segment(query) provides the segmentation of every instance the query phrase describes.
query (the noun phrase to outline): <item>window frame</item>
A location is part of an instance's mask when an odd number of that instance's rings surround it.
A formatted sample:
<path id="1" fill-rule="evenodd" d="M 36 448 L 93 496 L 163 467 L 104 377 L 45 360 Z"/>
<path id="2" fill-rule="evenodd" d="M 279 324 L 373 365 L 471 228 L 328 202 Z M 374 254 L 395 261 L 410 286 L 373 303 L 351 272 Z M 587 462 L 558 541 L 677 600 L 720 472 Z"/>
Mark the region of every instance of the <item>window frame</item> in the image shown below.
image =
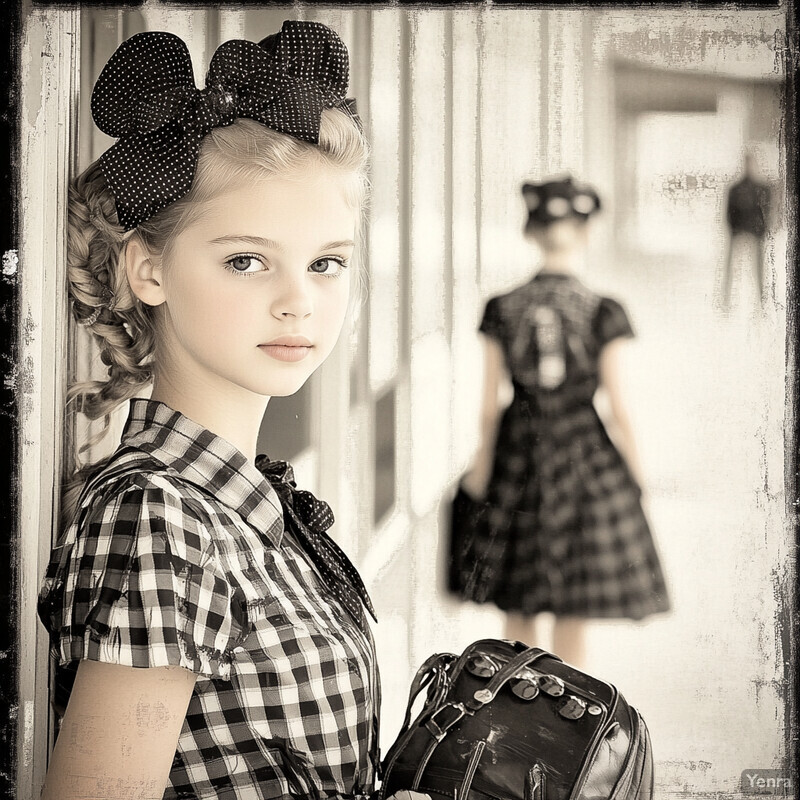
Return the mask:
<path id="1" fill-rule="evenodd" d="M 49 556 L 51 537 L 42 533 L 56 530 L 60 484 L 68 348 L 65 245 L 68 180 L 75 162 L 77 125 L 80 42 L 79 11 L 75 8 L 32 9 L 24 20 L 21 53 L 20 173 L 20 229 L 19 268 L 20 314 L 19 458 L 17 468 L 19 491 L 18 583 L 17 588 L 18 664 L 19 713 L 17 723 L 17 798 L 38 798 L 46 771 L 51 733 L 48 641 L 36 613 L 37 590 Z"/>

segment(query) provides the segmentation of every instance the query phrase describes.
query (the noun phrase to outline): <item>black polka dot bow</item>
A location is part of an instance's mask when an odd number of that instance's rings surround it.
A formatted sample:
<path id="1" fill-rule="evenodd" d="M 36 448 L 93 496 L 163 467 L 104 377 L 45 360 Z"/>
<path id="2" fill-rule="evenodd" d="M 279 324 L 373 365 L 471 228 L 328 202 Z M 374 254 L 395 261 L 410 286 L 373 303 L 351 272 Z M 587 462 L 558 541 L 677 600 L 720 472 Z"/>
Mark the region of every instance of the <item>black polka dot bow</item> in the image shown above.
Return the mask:
<path id="1" fill-rule="evenodd" d="M 361 577 L 346 555 L 325 531 L 333 525 L 334 517 L 329 505 L 318 499 L 311 492 L 296 489 L 292 467 L 285 461 L 272 461 L 265 455 L 258 455 L 255 462 L 256 466 L 269 481 L 279 496 L 284 512 L 285 520 L 319 571 L 325 583 L 363 630 L 365 625 L 363 609 L 367 609 L 372 617 L 377 621 L 375 611 Z"/>
<path id="2" fill-rule="evenodd" d="M 120 224 L 128 231 L 187 193 L 193 182 L 201 140 L 213 128 L 232 124 L 239 117 L 251 118 L 274 130 L 317 145 L 323 109 L 338 106 L 346 108 L 349 62 L 345 45 L 334 31 L 317 22 L 285 21 L 280 32 L 258 44 L 240 39 L 222 43 L 211 59 L 204 90 L 196 89 L 188 47 L 179 37 L 167 32 L 142 32 L 124 41 L 111 57 L 96 82 L 91 99 L 91 112 L 99 129 L 120 140 L 100 157 L 101 168 L 114 196 Z"/>

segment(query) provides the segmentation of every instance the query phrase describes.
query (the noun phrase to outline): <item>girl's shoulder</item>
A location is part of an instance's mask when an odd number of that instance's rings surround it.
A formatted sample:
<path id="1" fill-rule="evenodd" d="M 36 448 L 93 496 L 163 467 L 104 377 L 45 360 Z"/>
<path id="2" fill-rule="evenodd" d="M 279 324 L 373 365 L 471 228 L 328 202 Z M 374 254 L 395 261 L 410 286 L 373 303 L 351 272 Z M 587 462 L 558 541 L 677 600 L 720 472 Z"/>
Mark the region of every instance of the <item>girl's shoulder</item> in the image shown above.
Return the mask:
<path id="1" fill-rule="evenodd" d="M 608 317 L 619 320 L 627 318 L 628 314 L 625 306 L 622 301 L 615 297 L 603 294 L 596 294 L 596 301 L 597 315 Z"/>
<path id="2" fill-rule="evenodd" d="M 62 665 L 85 658 L 136 667 L 178 665 L 209 678 L 229 677 L 233 645 L 241 640 L 244 619 L 231 601 L 241 569 L 236 541 L 228 535 L 227 518 L 202 499 L 200 490 L 159 459 L 138 451 L 113 455 L 90 474 L 77 509 L 60 542 L 53 548 L 39 595 L 38 613 L 51 637 L 51 651 Z M 196 611 L 202 598 L 202 613 Z"/>
<path id="3" fill-rule="evenodd" d="M 528 315 L 532 306 L 543 305 L 568 311 L 576 309 L 593 311 L 603 299 L 599 294 L 572 274 L 539 272 L 532 279 L 505 292 L 496 294 L 487 301 L 487 310 L 491 309 L 495 315 L 512 320 Z"/>
<path id="4" fill-rule="evenodd" d="M 489 316 L 512 317 L 527 305 L 531 291 L 532 283 L 531 281 L 517 285 L 504 291 L 494 293 L 488 297 L 485 303 L 485 315 Z"/>
<path id="5" fill-rule="evenodd" d="M 593 332 L 596 339 L 601 346 L 616 338 L 632 338 L 635 334 L 630 318 L 622 303 L 616 299 L 608 296 L 601 296 L 599 300 L 593 322 Z"/>
<path id="6" fill-rule="evenodd" d="M 121 446 L 109 458 L 102 460 L 87 477 L 83 489 L 84 498 L 112 495 L 135 488 L 144 489 L 160 486 L 166 491 L 181 492 L 188 488 L 182 485 L 181 476 L 173 469 L 153 455 L 133 447 Z"/>
<path id="7" fill-rule="evenodd" d="M 198 523 L 207 523 L 210 516 L 206 509 L 210 497 L 172 467 L 164 463 L 153 455 L 137 449 L 121 447 L 108 459 L 98 465 L 85 481 L 73 518 L 73 524 L 80 522 L 81 518 L 98 512 L 131 518 L 137 514 L 137 509 L 146 506 L 150 509 L 178 509 L 182 516 L 194 517 Z"/>

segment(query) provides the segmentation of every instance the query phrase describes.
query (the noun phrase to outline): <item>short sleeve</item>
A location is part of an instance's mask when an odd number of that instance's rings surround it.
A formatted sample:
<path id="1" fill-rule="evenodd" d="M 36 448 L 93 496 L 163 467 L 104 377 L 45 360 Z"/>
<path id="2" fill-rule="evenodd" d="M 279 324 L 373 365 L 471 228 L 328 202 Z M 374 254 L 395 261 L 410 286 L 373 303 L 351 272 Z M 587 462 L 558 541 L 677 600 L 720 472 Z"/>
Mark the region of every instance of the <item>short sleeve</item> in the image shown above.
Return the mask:
<path id="1" fill-rule="evenodd" d="M 490 337 L 502 342 L 504 337 L 504 329 L 502 317 L 500 310 L 499 298 L 495 297 L 490 299 L 486 304 L 481 322 L 479 326 L 479 331 Z"/>
<path id="2" fill-rule="evenodd" d="M 634 332 L 627 314 L 622 305 L 611 298 L 602 298 L 598 307 L 593 323 L 593 333 L 599 349 L 616 338 L 624 337 L 629 338 L 634 336 Z"/>
<path id="3" fill-rule="evenodd" d="M 59 546 L 54 549 L 39 598 L 39 615 L 50 633 L 52 654 L 61 665 L 85 659 L 136 667 L 180 666 L 204 677 L 229 679 L 233 648 L 244 638 L 247 621 L 243 592 L 233 587 L 214 558 L 214 545 L 208 527 L 174 483 L 160 476 L 137 477 L 133 486 L 96 494 L 78 516 Z"/>

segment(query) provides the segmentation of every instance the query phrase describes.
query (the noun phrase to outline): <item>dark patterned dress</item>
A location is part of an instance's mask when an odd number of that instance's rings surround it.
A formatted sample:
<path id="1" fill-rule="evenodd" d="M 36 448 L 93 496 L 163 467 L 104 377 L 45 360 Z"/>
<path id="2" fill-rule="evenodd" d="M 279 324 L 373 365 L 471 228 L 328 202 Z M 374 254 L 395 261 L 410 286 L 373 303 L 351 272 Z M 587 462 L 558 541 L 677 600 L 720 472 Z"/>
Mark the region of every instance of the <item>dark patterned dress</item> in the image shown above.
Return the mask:
<path id="1" fill-rule="evenodd" d="M 627 316 L 621 304 L 593 293 L 574 276 L 541 272 L 528 283 L 488 302 L 479 330 L 500 343 L 514 385 L 514 399 L 503 415 L 498 432 L 493 470 L 486 498 L 488 505 L 481 552 L 468 595 L 473 600 L 494 602 L 501 609 L 531 614 L 546 610 L 564 616 L 638 619 L 670 608 L 663 575 L 640 499 L 641 492 L 625 462 L 610 439 L 592 403 L 599 380 L 599 357 L 602 347 L 615 338 L 634 336 Z"/>

